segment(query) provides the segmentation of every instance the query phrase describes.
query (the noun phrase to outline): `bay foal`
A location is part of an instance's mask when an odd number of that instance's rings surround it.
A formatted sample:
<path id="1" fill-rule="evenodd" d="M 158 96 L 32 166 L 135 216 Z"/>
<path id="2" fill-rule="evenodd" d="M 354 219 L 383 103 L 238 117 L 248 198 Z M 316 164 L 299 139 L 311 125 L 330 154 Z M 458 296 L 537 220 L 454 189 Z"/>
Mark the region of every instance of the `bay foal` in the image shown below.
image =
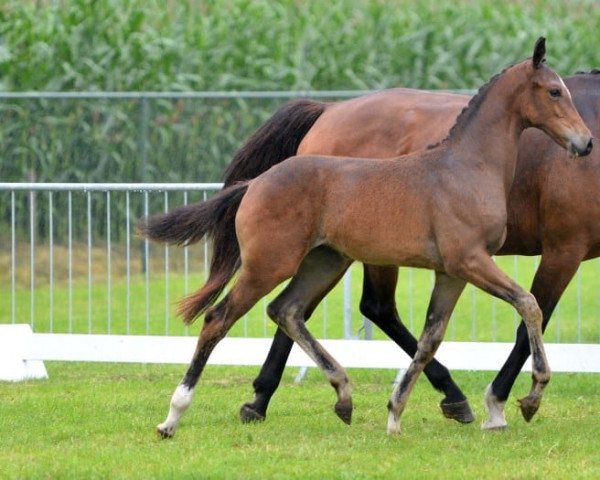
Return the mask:
<path id="1" fill-rule="evenodd" d="M 217 224 L 234 214 L 241 261 L 239 277 L 223 300 L 208 310 L 191 366 L 173 395 L 167 420 L 156 428 L 161 436 L 173 436 L 182 413 L 190 405 L 194 388 L 214 346 L 224 337 L 235 321 L 276 286 L 292 276 L 292 281 L 268 308 L 269 315 L 290 337 L 299 344 L 323 371 L 338 394 L 335 412 L 349 424 L 353 408 L 348 380 L 343 368 L 328 354 L 304 327 L 305 313 L 318 302 L 353 260 L 376 265 L 405 265 L 435 270 L 436 278 L 424 328 L 414 359 L 389 402 L 388 433 L 400 432 L 400 416 L 416 380 L 439 346 L 451 313 L 467 281 L 513 305 L 526 323 L 533 360 L 533 383 L 529 395 L 521 400 L 522 408 L 534 415 L 551 374 L 544 353 L 541 331 L 542 316 L 534 298 L 499 270 L 490 256 L 502 246 L 506 232 L 506 203 L 515 171 L 518 138 L 525 127 L 538 126 L 574 155 L 590 153 L 592 137 L 571 102 L 570 94 L 559 76 L 542 62 L 545 51 L 543 38 L 536 43 L 533 58 L 508 68 L 479 91 L 440 146 L 426 152 L 394 160 L 338 159 L 328 157 L 290 158 L 251 182 L 230 187 L 206 202 L 180 208 L 147 221 L 140 229 L 150 238 L 166 241 L 186 241 L 175 225 L 182 222 L 194 239 L 214 230 Z M 180 310 L 189 323 L 208 308 L 235 272 L 219 270 L 214 262 L 206 286 L 183 301 Z"/>

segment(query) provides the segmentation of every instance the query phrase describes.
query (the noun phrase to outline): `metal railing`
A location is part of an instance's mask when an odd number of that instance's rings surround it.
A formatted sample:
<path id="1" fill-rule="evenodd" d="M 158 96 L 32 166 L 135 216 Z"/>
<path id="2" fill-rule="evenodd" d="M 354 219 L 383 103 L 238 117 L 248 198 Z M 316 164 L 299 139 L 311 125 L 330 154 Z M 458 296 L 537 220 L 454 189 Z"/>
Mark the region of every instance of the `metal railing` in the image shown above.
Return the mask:
<path id="1" fill-rule="evenodd" d="M 153 244 L 135 235 L 135 221 L 141 216 L 165 211 L 177 205 L 206 199 L 213 192 L 221 188 L 221 184 L 78 184 L 0 183 L 0 202 L 8 203 L 9 218 L 0 219 L 3 231 L 0 270 L 0 323 L 29 323 L 36 332 L 75 333 L 180 335 L 189 333 L 175 318 L 175 301 L 203 284 L 211 250 L 207 244 L 181 248 Z M 558 307 L 546 336 L 548 341 L 595 343 L 600 342 L 600 261 L 594 260 L 582 266 Z M 461 298 L 446 339 L 464 341 L 511 341 L 519 319 L 512 309 L 469 286 Z M 377 329 L 371 334 L 370 325 L 363 322 L 357 306 L 361 289 L 360 266 L 355 264 L 338 287 L 325 300 L 308 324 L 316 336 L 323 338 L 384 338 Z M 397 292 L 397 303 L 404 322 L 417 333 L 424 317 L 432 281 L 431 272 L 413 269 L 402 269 Z M 271 295 L 254 308 L 232 331 L 234 336 L 269 337 L 276 329 L 265 313 Z M 509 257 L 497 259 L 503 269 L 524 286 L 528 286 L 538 263 L 536 258 Z"/>
<path id="2" fill-rule="evenodd" d="M 208 198 L 211 193 L 222 188 L 220 183 L 190 184 L 130 184 L 0 183 L 0 194 L 10 202 L 9 275 L 3 280 L 10 292 L 0 304 L 5 314 L 1 323 L 29 323 L 35 331 L 52 333 L 187 334 L 187 329 L 174 322 L 174 301 L 190 292 L 192 280 L 200 286 L 206 276 L 210 250 L 206 242 L 199 246 L 176 248 L 154 244 L 135 235 L 135 223 L 138 217 L 165 211 L 174 206 Z M 272 326 L 265 315 L 267 300 L 244 319 L 237 335 L 265 336 Z M 347 304 L 344 310 L 344 337 L 352 338 L 351 310 Z M 328 337 L 328 316 L 326 307 L 321 310 L 321 336 Z M 46 217 L 43 238 L 37 231 L 41 215 Z M 350 279 L 348 275 L 344 289 L 346 302 L 350 301 Z M 96 209 L 98 203 L 103 203 L 102 214 L 94 215 Z"/>

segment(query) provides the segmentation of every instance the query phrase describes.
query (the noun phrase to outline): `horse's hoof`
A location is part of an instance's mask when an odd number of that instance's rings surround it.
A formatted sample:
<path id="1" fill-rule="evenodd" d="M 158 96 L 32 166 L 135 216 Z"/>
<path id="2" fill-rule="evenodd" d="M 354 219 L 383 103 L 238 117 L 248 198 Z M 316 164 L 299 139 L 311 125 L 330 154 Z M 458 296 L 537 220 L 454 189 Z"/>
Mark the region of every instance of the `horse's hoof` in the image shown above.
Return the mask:
<path id="1" fill-rule="evenodd" d="M 345 401 L 338 401 L 335 405 L 334 410 L 336 414 L 342 421 L 348 425 L 351 425 L 351 420 L 353 408 L 351 399 Z"/>
<path id="2" fill-rule="evenodd" d="M 164 424 L 159 424 L 156 428 L 156 432 L 160 439 L 168 439 L 173 438 L 175 432 L 173 428 L 169 428 Z"/>
<path id="3" fill-rule="evenodd" d="M 392 412 L 389 412 L 388 416 L 387 429 L 387 434 L 391 436 L 395 435 L 399 435 L 401 432 L 401 424 L 400 420 L 395 420 L 394 416 Z"/>
<path id="4" fill-rule="evenodd" d="M 490 420 L 485 421 L 481 426 L 481 430 L 483 430 L 495 432 L 499 432 L 504 431 L 506 430 L 508 426 L 506 422 Z"/>
<path id="5" fill-rule="evenodd" d="M 445 418 L 456 420 L 460 423 L 468 424 L 475 420 L 475 416 L 467 400 L 459 401 L 461 402 L 449 403 L 445 403 L 443 399 L 441 403 L 440 402 L 440 407 Z"/>
<path id="6" fill-rule="evenodd" d="M 526 422 L 530 422 L 531 420 L 538 410 L 540 405 L 540 401 L 539 397 L 534 397 L 528 396 L 518 400 L 518 404 L 521 411 L 522 415 Z"/>
<path id="7" fill-rule="evenodd" d="M 264 421 L 266 417 L 253 408 L 251 404 L 245 403 L 240 410 L 240 418 L 242 423 L 249 423 L 260 422 Z"/>

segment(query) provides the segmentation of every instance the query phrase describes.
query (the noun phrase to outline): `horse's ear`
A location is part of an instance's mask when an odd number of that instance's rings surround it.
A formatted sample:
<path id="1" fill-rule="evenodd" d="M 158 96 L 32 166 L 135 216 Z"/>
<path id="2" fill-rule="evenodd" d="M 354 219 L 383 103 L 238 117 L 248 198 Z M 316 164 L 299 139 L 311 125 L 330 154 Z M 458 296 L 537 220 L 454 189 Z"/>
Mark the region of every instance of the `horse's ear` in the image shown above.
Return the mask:
<path id="1" fill-rule="evenodd" d="M 539 37 L 535 44 L 533 56 L 532 60 L 534 68 L 538 69 L 544 60 L 546 50 L 545 47 L 545 37 Z"/>

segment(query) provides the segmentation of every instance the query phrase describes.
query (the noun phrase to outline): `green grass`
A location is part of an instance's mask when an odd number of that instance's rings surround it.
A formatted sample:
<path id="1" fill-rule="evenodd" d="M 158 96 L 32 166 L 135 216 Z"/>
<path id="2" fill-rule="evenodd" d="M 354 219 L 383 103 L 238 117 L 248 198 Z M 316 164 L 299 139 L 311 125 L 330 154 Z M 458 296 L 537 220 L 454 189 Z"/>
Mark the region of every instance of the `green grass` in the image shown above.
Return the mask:
<path id="1" fill-rule="evenodd" d="M 287 369 L 265 424 L 240 425 L 237 414 L 240 403 L 251 398 L 251 382 L 257 370 L 253 368 L 209 367 L 174 440 L 158 441 L 153 429 L 166 415 L 169 399 L 185 368 L 179 366 L 59 363 L 47 363 L 51 380 L 0 384 L 0 426 L 3 432 L 0 453 L 0 478 L 319 478 L 528 478 L 598 478 L 600 474 L 600 436 L 600 375 L 556 374 L 549 385 L 539 414 L 527 425 L 514 407 L 515 399 L 528 391 L 529 375 L 520 375 L 507 407 L 508 431 L 497 433 L 483 432 L 478 428 L 484 414 L 480 396 L 493 374 L 457 372 L 454 376 L 470 399 L 478 418 L 475 424 L 463 426 L 442 418 L 437 405 L 441 397 L 421 378 L 403 416 L 403 433 L 397 437 L 388 437 L 385 432 L 387 403 L 395 372 L 386 370 L 350 370 L 354 388 L 355 412 L 352 427 L 345 426 L 333 414 L 334 393 L 319 372 L 313 369 L 300 385 L 293 384 L 294 369 Z"/>

